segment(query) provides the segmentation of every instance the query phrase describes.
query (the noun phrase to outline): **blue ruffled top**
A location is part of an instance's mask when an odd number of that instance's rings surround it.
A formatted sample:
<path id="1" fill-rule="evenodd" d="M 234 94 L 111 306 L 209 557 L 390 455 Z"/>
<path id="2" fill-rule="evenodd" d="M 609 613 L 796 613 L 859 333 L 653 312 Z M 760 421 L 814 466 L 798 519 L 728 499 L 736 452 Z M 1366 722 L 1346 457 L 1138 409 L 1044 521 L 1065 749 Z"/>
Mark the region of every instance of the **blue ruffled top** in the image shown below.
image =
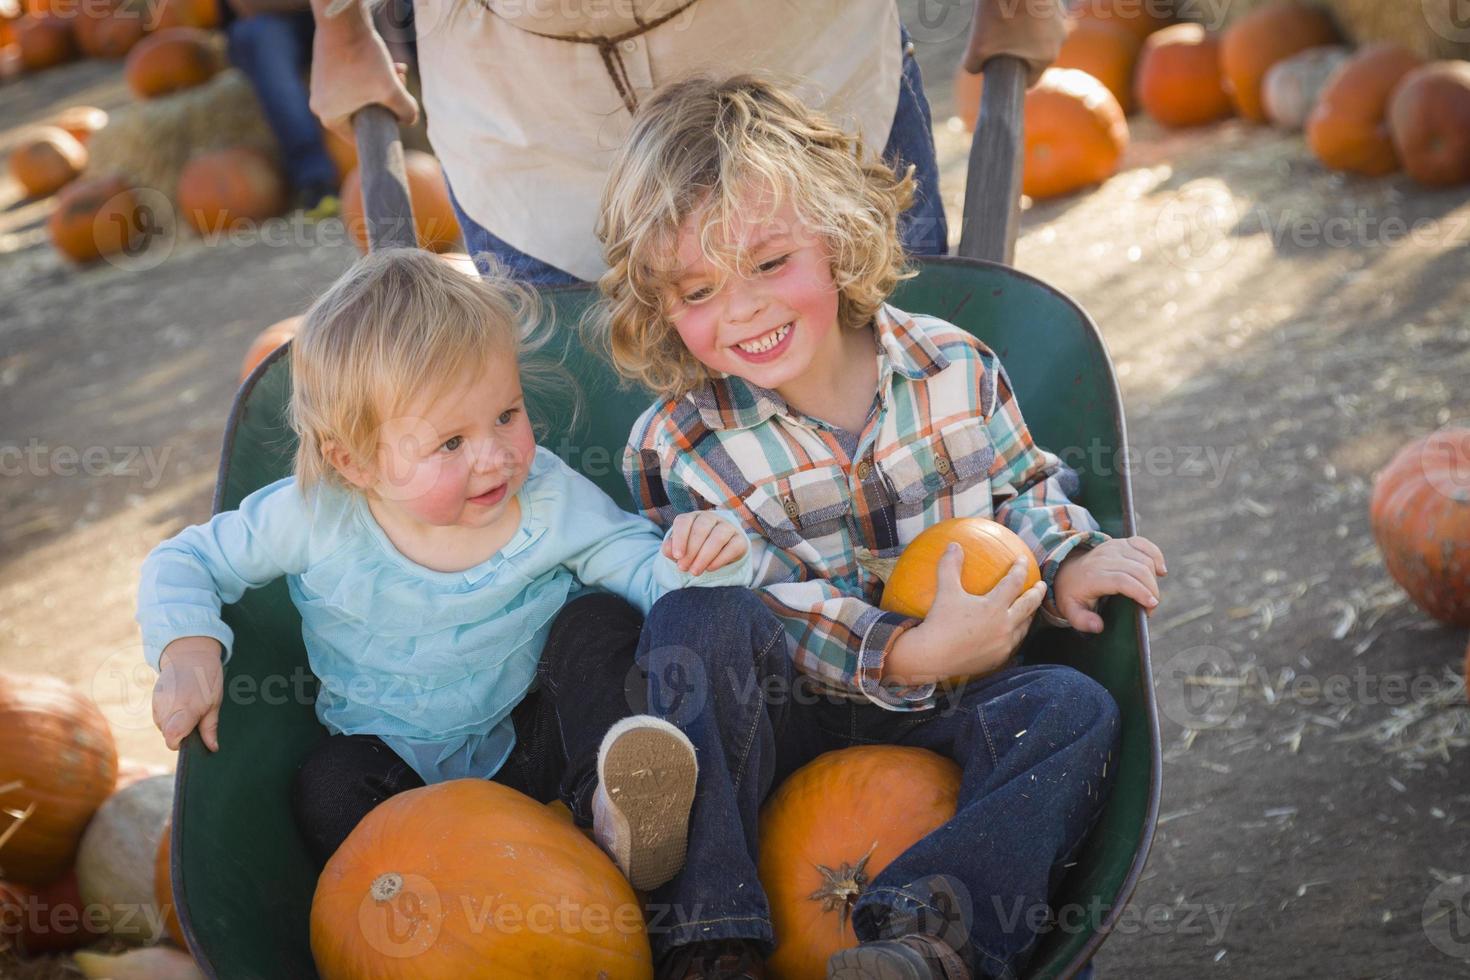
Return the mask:
<path id="1" fill-rule="evenodd" d="M 395 549 L 360 495 L 325 484 L 304 495 L 291 477 L 251 493 L 238 508 L 183 531 L 151 551 L 142 568 L 138 611 L 147 662 L 156 669 L 166 644 L 185 636 L 213 636 L 231 657 L 233 634 L 220 618 L 220 605 L 283 575 L 302 619 L 302 632 L 310 666 L 321 682 L 315 713 L 330 733 L 378 735 L 429 783 L 464 777 L 488 778 L 500 768 L 515 743 L 510 711 L 529 692 L 552 619 L 569 599 L 593 586 L 621 596 L 645 613 L 663 593 L 687 586 L 750 585 L 750 556 L 694 579 L 661 555 L 662 533 L 646 518 L 624 512 L 602 491 L 547 450 L 539 447 L 520 493 L 521 523 L 512 539 L 493 557 L 465 571 L 439 572 L 414 563 Z"/>

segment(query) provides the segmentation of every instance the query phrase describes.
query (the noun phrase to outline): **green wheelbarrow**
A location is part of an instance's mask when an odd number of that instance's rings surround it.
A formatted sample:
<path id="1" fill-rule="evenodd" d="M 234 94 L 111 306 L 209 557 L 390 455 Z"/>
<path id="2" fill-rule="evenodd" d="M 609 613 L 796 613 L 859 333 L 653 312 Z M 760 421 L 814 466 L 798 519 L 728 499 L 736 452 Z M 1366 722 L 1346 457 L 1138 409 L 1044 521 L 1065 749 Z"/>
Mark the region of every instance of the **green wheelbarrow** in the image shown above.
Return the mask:
<path id="1" fill-rule="evenodd" d="M 308 941 L 309 911 L 317 875 L 293 824 L 289 801 L 292 775 L 312 746 L 327 735 L 312 710 L 316 683 L 308 668 L 297 613 L 282 581 L 249 593 L 222 614 L 237 636 L 221 712 L 222 749 L 211 755 L 193 733 L 179 752 L 172 831 L 172 884 L 179 917 L 191 951 L 206 974 L 228 980 L 275 980 L 317 977 Z M 1037 443 L 1057 451 L 1076 446 L 1083 450 L 1081 501 L 1113 536 L 1135 533 L 1129 474 L 1115 465 L 1088 471 L 1086 460 L 1116 460 L 1127 447 L 1123 411 L 1109 356 L 1093 321 L 1067 295 L 1008 266 L 1017 215 L 1021 108 L 1024 85 L 1021 63 L 1003 57 L 988 64 L 981 120 L 972 148 L 961 256 L 923 260 L 919 276 L 903 284 L 894 302 L 901 308 L 941 316 L 979 337 L 1002 356 Z M 1134 603 L 1116 600 L 1105 609 L 1106 630 L 1096 637 L 1055 630 L 1044 645 L 1044 659 L 1071 665 L 1106 685 L 1122 711 L 1122 742 L 1115 788 L 1105 811 L 1056 899 L 1061 926 L 1046 933 L 1026 972 L 1029 978 L 1071 977 L 1088 962 L 1118 920 L 1145 864 L 1156 822 L 1160 793 L 1160 744 L 1145 617 Z M 214 501 L 215 512 L 236 507 L 247 494 L 290 473 L 294 441 L 285 417 L 291 381 L 288 362 L 278 350 L 241 385 L 228 422 Z M 606 363 L 582 349 L 570 329 L 562 334 L 564 362 L 580 382 L 587 410 L 577 431 L 552 431 L 544 441 L 626 507 L 631 502 L 618 465 L 630 426 L 648 401 L 643 393 L 622 388 Z M 372 245 L 415 243 L 396 127 L 386 111 L 374 107 L 356 117 Z M 589 286 L 545 289 L 546 313 L 573 324 L 595 297 Z M 555 408 L 531 404 L 540 419 L 555 419 Z"/>

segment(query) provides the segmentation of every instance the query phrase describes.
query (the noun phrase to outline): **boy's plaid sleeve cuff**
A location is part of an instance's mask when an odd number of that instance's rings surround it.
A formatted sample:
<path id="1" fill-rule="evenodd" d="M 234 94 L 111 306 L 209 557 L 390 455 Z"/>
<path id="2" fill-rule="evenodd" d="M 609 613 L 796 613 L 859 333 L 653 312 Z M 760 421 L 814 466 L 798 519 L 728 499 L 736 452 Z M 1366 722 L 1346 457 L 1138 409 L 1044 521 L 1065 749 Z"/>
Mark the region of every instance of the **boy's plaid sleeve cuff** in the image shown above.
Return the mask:
<path id="1" fill-rule="evenodd" d="M 1111 539 L 1105 532 L 1093 530 L 1078 532 L 1070 536 L 1054 549 L 1047 557 L 1041 568 L 1042 579 L 1047 587 L 1047 593 L 1039 610 L 1044 620 L 1051 625 L 1066 628 L 1070 626 L 1066 618 L 1060 615 L 1056 602 L 1054 582 L 1063 560 L 1078 548 L 1091 549 Z"/>
<path id="2" fill-rule="evenodd" d="M 857 682 L 860 690 L 871 702 L 889 710 L 904 711 L 924 710 L 934 706 L 936 685 L 932 683 L 913 686 L 902 686 L 882 683 L 881 677 L 886 657 L 902 634 L 920 623 L 920 619 L 874 610 L 875 615 L 867 626 L 859 654 Z"/>

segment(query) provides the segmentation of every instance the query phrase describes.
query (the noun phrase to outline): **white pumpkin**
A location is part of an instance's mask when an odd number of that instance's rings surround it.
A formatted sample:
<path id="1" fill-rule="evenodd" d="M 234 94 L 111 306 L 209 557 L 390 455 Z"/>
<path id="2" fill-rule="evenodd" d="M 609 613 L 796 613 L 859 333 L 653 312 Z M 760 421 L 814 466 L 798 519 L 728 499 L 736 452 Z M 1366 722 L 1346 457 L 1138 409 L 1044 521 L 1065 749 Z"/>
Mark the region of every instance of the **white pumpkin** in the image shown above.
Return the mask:
<path id="1" fill-rule="evenodd" d="M 154 867 L 160 839 L 173 806 L 174 776 L 158 775 L 141 779 L 117 791 L 98 809 L 83 834 L 75 865 L 81 898 L 86 906 L 104 909 L 108 932 L 130 945 L 147 945 L 158 941 L 164 934 L 163 920 L 154 898 Z"/>
<path id="2" fill-rule="evenodd" d="M 204 976 L 191 957 L 187 954 L 168 947 L 153 948 L 127 951 L 119 955 L 111 955 L 82 951 L 74 954 L 74 959 L 84 975 L 91 980 L 204 980 Z"/>
<path id="3" fill-rule="evenodd" d="M 1337 68 L 1350 57 L 1351 51 L 1344 46 L 1328 45 L 1308 49 L 1275 64 L 1268 71 L 1262 83 L 1262 99 L 1267 117 L 1279 128 L 1301 130 L 1310 116 L 1328 80 Z"/>

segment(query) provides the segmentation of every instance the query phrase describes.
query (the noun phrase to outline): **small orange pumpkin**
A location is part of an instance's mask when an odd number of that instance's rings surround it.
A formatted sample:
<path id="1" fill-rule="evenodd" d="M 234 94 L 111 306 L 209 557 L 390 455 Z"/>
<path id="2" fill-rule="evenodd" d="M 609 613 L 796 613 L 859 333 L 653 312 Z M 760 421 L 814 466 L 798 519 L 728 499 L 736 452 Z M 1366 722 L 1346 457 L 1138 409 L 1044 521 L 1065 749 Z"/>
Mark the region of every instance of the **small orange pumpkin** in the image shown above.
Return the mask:
<path id="1" fill-rule="evenodd" d="M 0 821 L 9 835 L 0 851 L 0 866 L 8 880 L 36 886 L 56 878 L 72 865 L 83 831 L 95 811 L 113 791 L 119 759 L 108 723 L 96 705 L 74 688 L 53 677 L 4 673 L 0 675 L 0 756 Z"/>
<path id="2" fill-rule="evenodd" d="M 292 340 L 298 332 L 304 316 L 294 316 L 278 322 L 260 332 L 252 342 L 242 361 L 239 380 L 242 384 L 261 362 L 278 348 Z"/>
<path id="3" fill-rule="evenodd" d="M 34 198 L 44 197 L 54 193 L 76 178 L 87 165 L 88 153 L 77 139 L 63 129 L 53 126 L 36 127 L 10 154 L 9 164 L 12 175 L 26 192 L 27 196 Z"/>
<path id="4" fill-rule="evenodd" d="M 246 221 L 259 221 L 281 214 L 286 208 L 286 186 L 277 168 L 259 152 L 248 148 L 233 148 L 199 154 L 189 160 L 181 172 L 177 192 L 178 205 L 188 223 L 201 235 L 217 234 Z"/>
<path id="5" fill-rule="evenodd" d="M 1204 125 L 1232 115 L 1232 103 L 1222 84 L 1219 40 L 1198 24 L 1186 23 L 1166 28 L 1150 36 L 1143 46 L 1137 78 L 1137 95 L 1140 105 L 1149 116 L 1165 126 L 1180 127 Z"/>
<path id="6" fill-rule="evenodd" d="M 886 583 L 881 602 L 883 610 L 921 618 L 926 616 L 935 598 L 938 582 L 938 564 L 950 544 L 958 544 L 965 555 L 960 579 L 966 591 L 977 595 L 989 592 L 1009 571 L 1016 560 L 1020 559 L 1028 565 L 1024 588 L 1029 588 L 1040 579 L 1039 567 L 1033 554 L 1020 537 L 998 522 L 984 518 L 952 518 L 927 527 L 905 547 Z"/>
<path id="7" fill-rule="evenodd" d="M 26 71 L 38 71 L 73 60 L 77 57 L 76 39 L 69 20 L 52 14 L 26 14 L 17 22 L 16 31 L 23 66 Z"/>
<path id="8" fill-rule="evenodd" d="M 1067 194 L 1104 181 L 1116 172 L 1129 140 L 1127 121 L 1119 104 L 1103 83 L 1082 71 L 1053 68 L 1045 71 L 1039 83 L 1026 94 L 1024 114 L 1025 157 L 1022 184 L 1024 193 L 1037 200 Z"/>
<path id="9" fill-rule="evenodd" d="M 411 790 L 387 799 L 366 816 L 338 849 L 318 878 L 310 916 L 310 945 L 322 980 L 369 977 L 391 980 L 483 976 L 491 963 L 496 977 L 652 977 L 651 956 L 638 897 L 610 860 L 574 826 L 527 796 L 484 779 L 460 779 Z"/>
<path id="10" fill-rule="evenodd" d="M 65 109 L 50 119 L 47 124 L 66 130 L 80 143 L 85 146 L 92 134 L 106 125 L 109 119 L 108 113 L 102 109 L 90 106 L 73 106 Z"/>
<path id="11" fill-rule="evenodd" d="M 121 59 L 144 38 L 147 26 L 148 12 L 145 6 L 135 0 L 123 0 L 104 4 L 82 4 L 74 27 L 78 45 L 84 55 L 94 58 L 109 59 Z"/>
<path id="12" fill-rule="evenodd" d="M 436 252 L 452 251 L 460 242 L 460 231 L 450 200 L 447 183 L 438 159 L 431 154 L 416 150 L 406 150 L 404 154 L 405 167 L 419 246 Z M 354 167 L 343 181 L 340 195 L 343 221 L 357 247 L 364 253 L 368 251 L 367 228 L 362 197 L 360 169 Z"/>
<path id="13" fill-rule="evenodd" d="M 1410 177 L 1426 187 L 1448 187 L 1470 182 L 1470 61 L 1437 61 L 1416 68 L 1405 76 L 1391 98 L 1388 112 L 1389 126 L 1396 151 Z"/>
<path id="14" fill-rule="evenodd" d="M 1419 607 L 1438 620 L 1453 626 L 1470 626 L 1470 428 L 1444 428 L 1404 447 L 1375 478 L 1370 505 L 1370 525 L 1390 575 Z"/>
<path id="15" fill-rule="evenodd" d="M 1125 27 L 1116 19 L 1094 19 L 1073 20 L 1068 35 L 1054 63 L 1054 67 L 1079 69 L 1101 81 L 1112 93 L 1125 113 L 1131 111 L 1133 98 L 1133 78 L 1141 44 L 1137 34 Z"/>
<path id="16" fill-rule="evenodd" d="M 119 175 L 102 175 L 79 179 L 65 188 L 58 197 L 57 206 L 47 219 L 47 230 L 55 248 L 73 262 L 85 263 L 123 251 L 138 241 L 140 233 L 137 210 L 138 202 L 128 181 Z"/>
<path id="17" fill-rule="evenodd" d="M 1387 121 L 1388 104 L 1393 91 L 1408 74 L 1424 62 L 1417 55 L 1400 45 L 1384 42 L 1365 46 L 1339 68 L 1327 84 L 1308 122 L 1306 133 L 1311 150 L 1326 167 L 1372 176 L 1383 176 L 1400 168 Z"/>
<path id="18" fill-rule="evenodd" d="M 356 144 L 338 135 L 333 131 L 323 128 L 323 140 L 325 148 L 336 169 L 339 185 L 344 182 L 349 174 L 356 168 L 358 160 Z"/>
<path id="19" fill-rule="evenodd" d="M 149 99 L 204 84 L 220 71 L 222 66 L 207 32 L 191 27 L 174 27 L 158 31 L 145 39 L 130 52 L 123 68 L 127 86 L 140 98 Z"/>
<path id="20" fill-rule="evenodd" d="M 869 881 L 907 849 L 955 815 L 961 776 L 957 764 L 926 749 L 891 746 L 861 746 L 826 752 L 787 778 L 765 804 L 760 815 L 759 875 L 768 899 L 778 945 L 766 965 L 775 978 L 825 977 L 827 961 L 834 953 L 857 944 L 849 914 Z"/>
<path id="21" fill-rule="evenodd" d="M 1226 29 L 1221 41 L 1221 64 L 1226 82 L 1226 88 L 1240 116 L 1255 122 L 1267 122 L 1261 87 L 1266 73 L 1278 62 L 1309 48 L 1338 43 L 1340 38 L 1329 16 L 1320 9 L 1290 0 L 1280 0 L 1253 10 Z"/>

